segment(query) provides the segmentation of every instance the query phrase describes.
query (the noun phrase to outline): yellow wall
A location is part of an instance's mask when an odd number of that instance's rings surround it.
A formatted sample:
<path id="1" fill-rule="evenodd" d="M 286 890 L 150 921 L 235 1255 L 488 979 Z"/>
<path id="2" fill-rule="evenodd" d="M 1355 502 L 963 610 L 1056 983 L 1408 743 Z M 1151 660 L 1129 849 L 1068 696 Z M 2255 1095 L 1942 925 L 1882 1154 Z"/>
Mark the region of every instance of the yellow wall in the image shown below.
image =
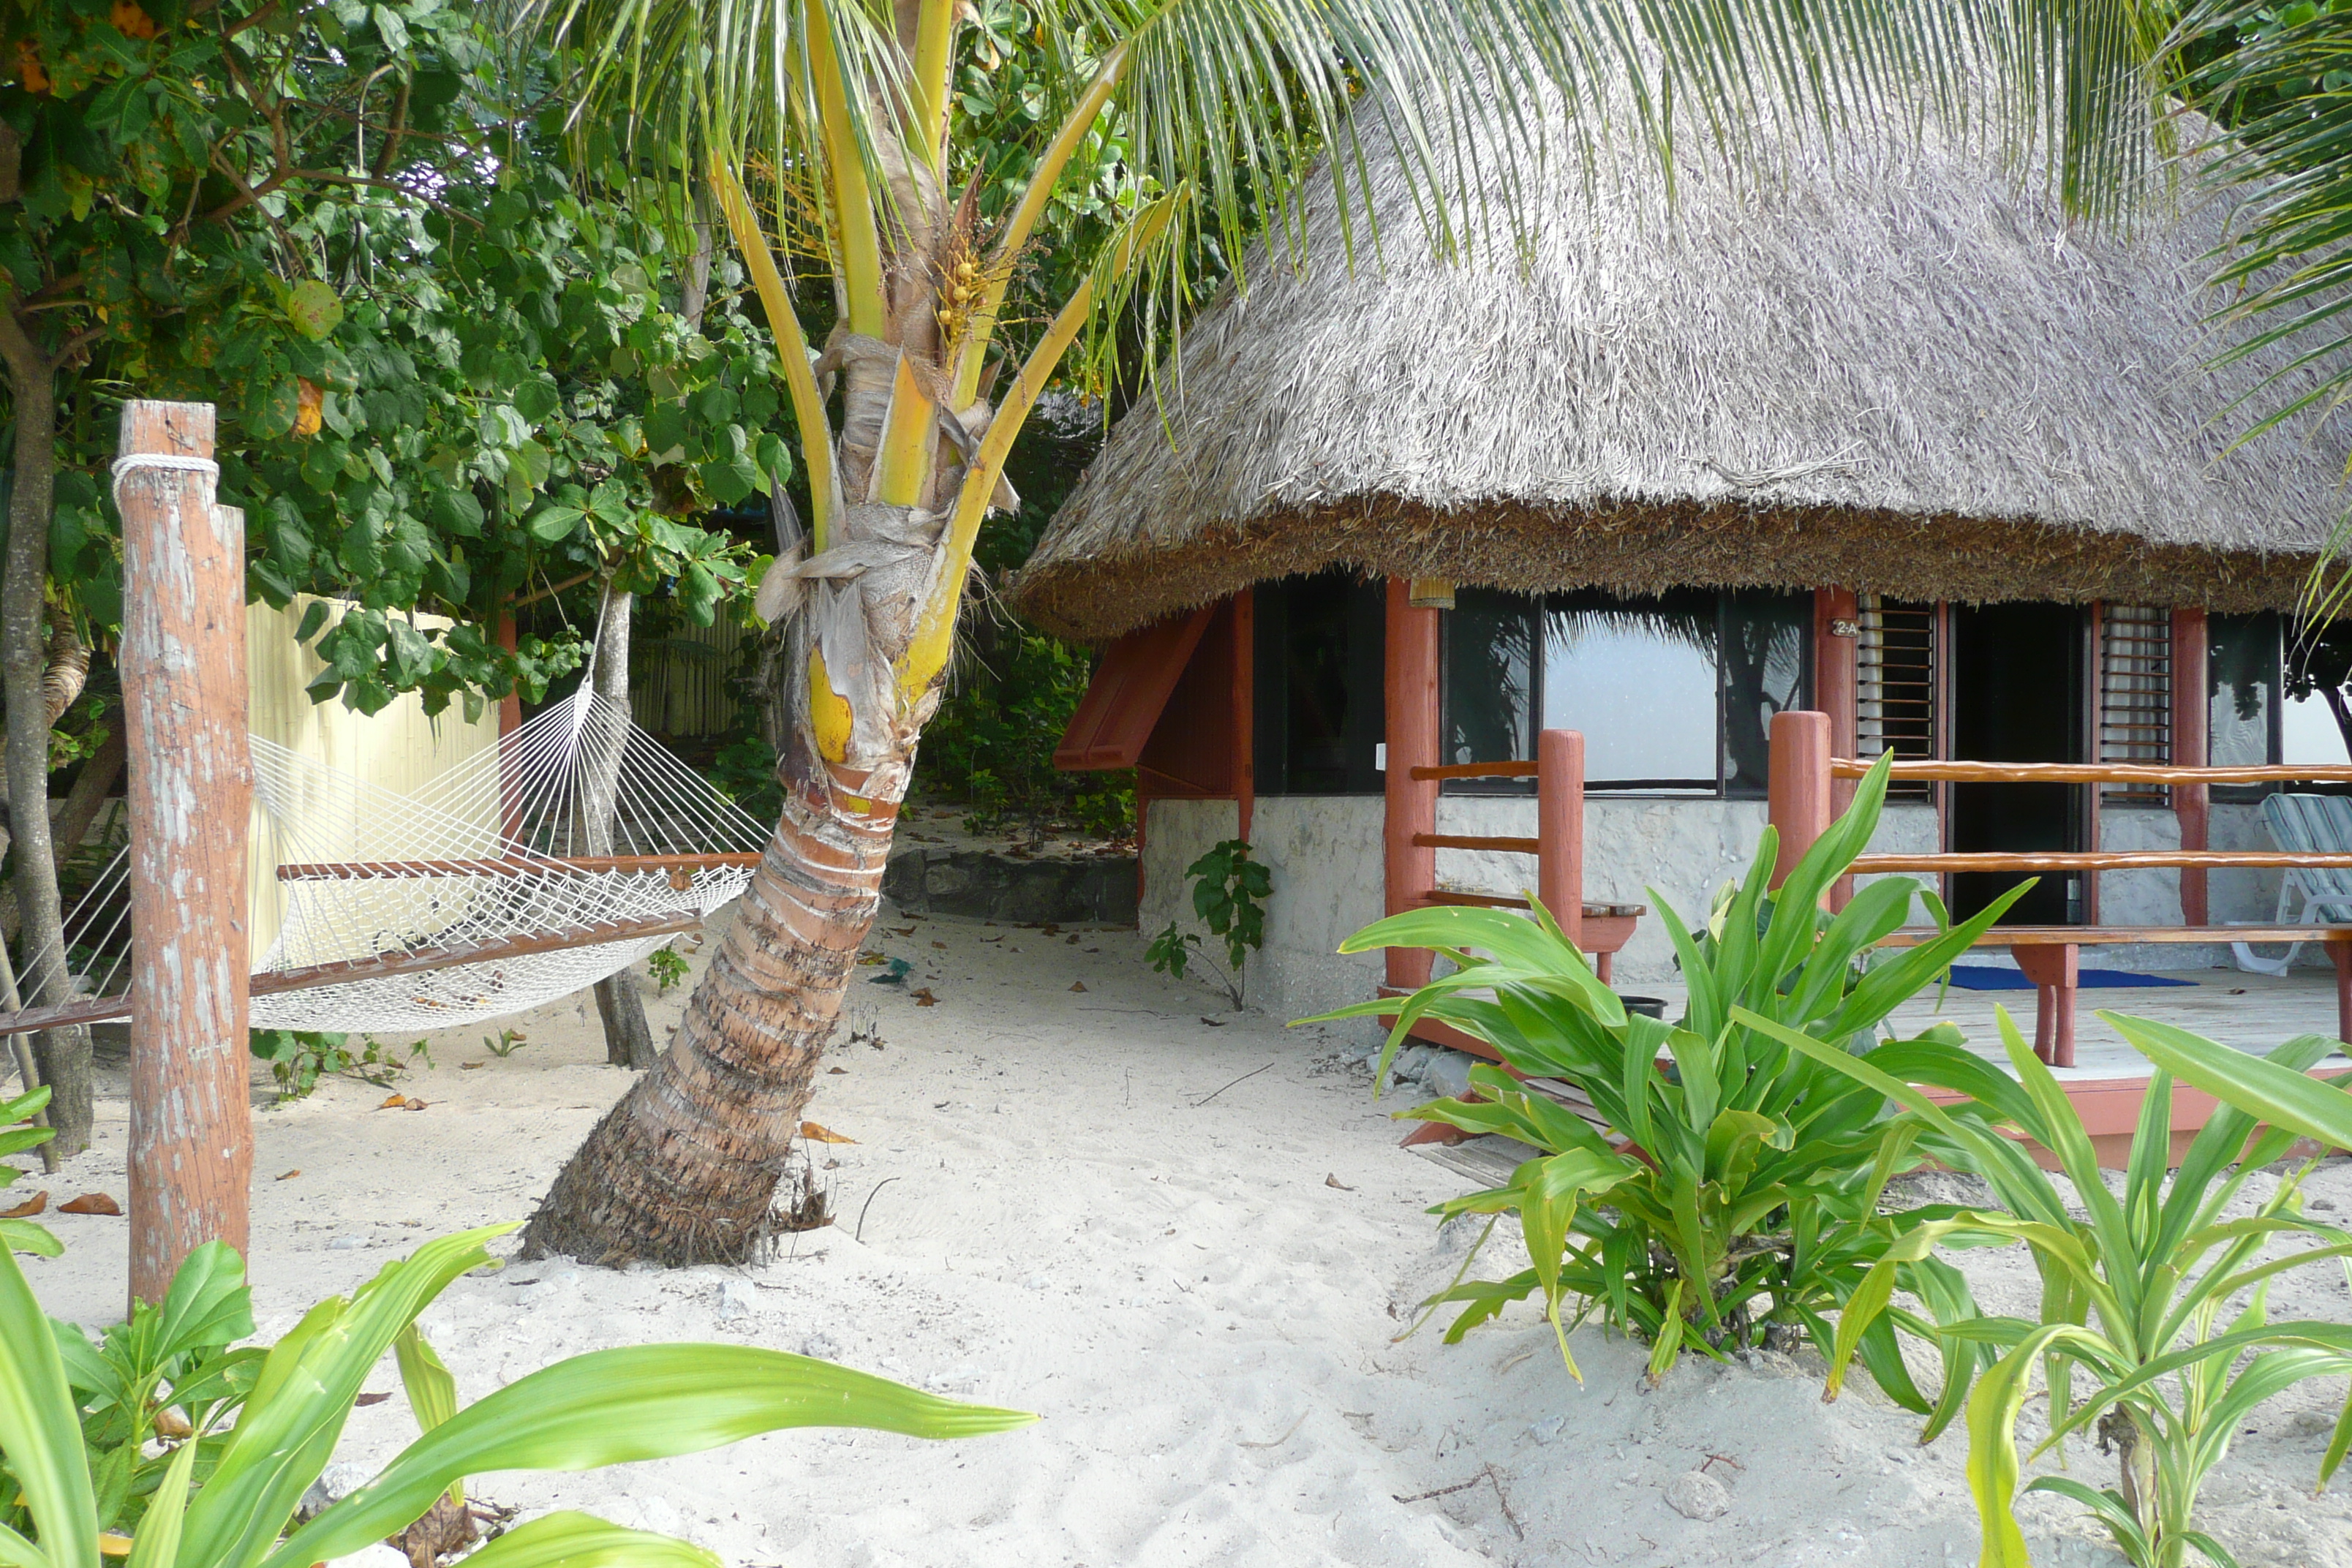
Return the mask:
<path id="1" fill-rule="evenodd" d="M 417 694 L 404 695 L 375 715 L 362 715 L 335 701 L 313 703 L 305 688 L 326 666 L 294 636 L 314 597 L 302 595 L 282 612 L 257 602 L 246 609 L 251 731 L 304 757 L 401 795 L 410 795 L 485 751 L 495 752 L 498 741 L 497 705 L 486 705 L 481 720 L 468 724 L 458 703 L 428 720 Z M 301 811 L 302 858 L 382 858 L 415 855 L 415 847 L 392 841 L 383 821 L 362 809 L 343 792 L 323 791 Z M 284 899 L 274 872 L 282 859 L 295 858 L 257 805 L 251 831 L 248 878 L 251 949 L 257 959 L 278 937 Z M 419 629 L 445 628 L 453 623 L 443 617 L 418 616 Z M 495 831 L 495 802 L 485 834 Z M 348 608 L 347 602 L 329 600 L 331 610 Z"/>

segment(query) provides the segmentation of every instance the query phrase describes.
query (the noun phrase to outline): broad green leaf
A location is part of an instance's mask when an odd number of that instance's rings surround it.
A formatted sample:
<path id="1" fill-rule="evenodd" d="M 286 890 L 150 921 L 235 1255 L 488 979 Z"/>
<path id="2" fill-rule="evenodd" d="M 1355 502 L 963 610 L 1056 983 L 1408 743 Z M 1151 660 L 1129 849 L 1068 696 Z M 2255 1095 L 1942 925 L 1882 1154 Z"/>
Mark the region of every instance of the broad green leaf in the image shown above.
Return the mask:
<path id="1" fill-rule="evenodd" d="M 2037 1329 L 1980 1376 L 1967 1403 L 1969 1444 L 1966 1468 L 1984 1538 L 1979 1568 L 2032 1568 L 2025 1540 L 2012 1510 L 2021 1469 L 2015 1445 L 2015 1426 L 2028 1393 L 2033 1365 L 2045 1351 L 2057 1342 L 2096 1342 L 2096 1335 L 2070 1324 L 2045 1324 Z"/>
<path id="2" fill-rule="evenodd" d="M 2175 1026 L 2100 1009 L 2097 1015 L 2159 1068 L 2268 1123 L 2291 1129 L 2330 1148 L 2352 1148 L 2352 1095 L 2342 1087 L 2201 1037 Z"/>
<path id="3" fill-rule="evenodd" d="M 127 1568 L 175 1568 L 192 1476 L 201 1445 L 192 1438 L 181 1443 L 142 1518 Z"/>
<path id="4" fill-rule="evenodd" d="M 373 1480 L 300 1528 L 266 1560 L 266 1568 L 299 1568 L 350 1553 L 413 1522 L 455 1479 L 509 1469 L 572 1471 L 702 1451 L 768 1431 L 809 1425 L 862 1426 L 935 1439 L 978 1436 L 1027 1425 L 1034 1415 L 950 1401 L 825 1362 L 742 1345 L 676 1345 L 622 1348 L 589 1352 L 531 1373 L 467 1406 L 410 1445 Z"/>
<path id="5" fill-rule="evenodd" d="M 541 1516 L 512 1529 L 467 1555 L 464 1561 L 479 1568 L 720 1568 L 720 1559 L 708 1550 L 672 1537 L 625 1529 L 583 1513 L 566 1510 Z"/>
<path id="6" fill-rule="evenodd" d="M 341 322 L 345 311 L 334 288 L 323 281 L 313 279 L 297 283 L 289 292 L 286 307 L 288 317 L 299 332 L 308 339 L 317 341 L 329 337 Z"/>
<path id="7" fill-rule="evenodd" d="M 99 1559 L 95 1502 L 79 1421 L 48 1324 L 12 1254 L 0 1248 L 0 1446 L 43 1545 L 29 1561 L 46 1561 L 54 1568 L 80 1568 Z M 0 1548 L 22 1554 L 35 1549 L 12 1542 Z"/>

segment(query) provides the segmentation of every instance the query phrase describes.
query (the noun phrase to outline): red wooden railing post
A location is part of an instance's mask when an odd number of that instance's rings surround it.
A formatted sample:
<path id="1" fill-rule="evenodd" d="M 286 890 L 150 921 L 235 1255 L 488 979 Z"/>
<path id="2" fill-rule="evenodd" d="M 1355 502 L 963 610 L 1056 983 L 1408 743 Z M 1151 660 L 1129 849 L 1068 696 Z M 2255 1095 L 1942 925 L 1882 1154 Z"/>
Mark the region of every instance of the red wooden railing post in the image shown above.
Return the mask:
<path id="1" fill-rule="evenodd" d="M 209 405 L 131 401 L 121 409 L 117 498 L 123 526 L 124 618 L 120 656 L 129 769 L 131 917 L 138 955 L 131 973 L 131 1104 L 128 1151 L 131 1300 L 162 1304 L 177 1265 L 197 1246 L 215 1239 L 246 1252 L 253 1143 L 250 1114 L 247 843 L 251 797 L 243 513 L 214 505 L 215 409 Z"/>
<path id="2" fill-rule="evenodd" d="M 1777 889 L 1817 840 L 1824 834 L 1832 819 L 1831 720 L 1819 711 L 1796 710 L 1773 715 L 1769 733 L 1768 818 L 1779 833 L 1777 858 L 1770 885 Z"/>
<path id="3" fill-rule="evenodd" d="M 1393 914 L 1420 906 L 1435 883 L 1435 849 L 1413 844 L 1414 835 L 1434 833 L 1439 782 L 1412 777 L 1414 767 L 1433 767 L 1440 764 L 1439 612 L 1411 606 L 1406 582 L 1392 577 L 1387 584 L 1385 667 L 1385 789 L 1384 872 L 1386 912 Z M 1428 983 L 1434 955 L 1423 949 L 1387 949 L 1387 984 L 1400 988 L 1416 988 Z"/>
<path id="4" fill-rule="evenodd" d="M 1538 897 L 1552 914 L 1571 945 L 1582 949 L 1585 742 L 1580 731 L 1546 729 L 1538 737 Z"/>

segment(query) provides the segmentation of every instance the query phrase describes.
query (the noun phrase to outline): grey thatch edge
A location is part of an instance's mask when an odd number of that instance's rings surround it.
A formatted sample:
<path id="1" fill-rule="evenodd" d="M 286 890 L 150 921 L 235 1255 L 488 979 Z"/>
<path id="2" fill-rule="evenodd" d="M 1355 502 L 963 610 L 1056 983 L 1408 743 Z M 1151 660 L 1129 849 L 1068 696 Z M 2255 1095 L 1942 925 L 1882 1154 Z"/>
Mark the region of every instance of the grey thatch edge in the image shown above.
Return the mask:
<path id="1" fill-rule="evenodd" d="M 1103 641 L 1188 609 L 1216 602 L 1255 583 L 1339 566 L 1370 576 L 1425 577 L 1528 593 L 1579 587 L 1650 594 L 1675 586 L 1808 588 L 1832 585 L 1915 601 L 2115 601 L 2238 612 L 2293 607 L 2315 563 L 2312 555 L 2226 551 L 2196 544 L 2158 544 L 2127 533 L 2016 521 L 1819 506 L 1632 502 L 1563 510 L 1506 500 L 1455 513 L 1379 495 L 1256 517 L 1240 527 L 1211 526 L 1166 546 L 1045 563 L 1021 573 L 1014 588 L 1016 607 L 1057 635 Z"/>

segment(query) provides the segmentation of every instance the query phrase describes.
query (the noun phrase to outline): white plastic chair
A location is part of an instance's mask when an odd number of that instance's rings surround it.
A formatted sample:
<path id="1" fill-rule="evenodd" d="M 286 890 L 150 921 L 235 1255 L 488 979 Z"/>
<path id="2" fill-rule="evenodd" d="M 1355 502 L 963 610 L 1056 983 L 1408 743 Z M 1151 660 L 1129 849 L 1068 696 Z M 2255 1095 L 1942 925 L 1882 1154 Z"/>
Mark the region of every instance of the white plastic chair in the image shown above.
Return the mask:
<path id="1" fill-rule="evenodd" d="M 2285 852 L 2352 853 L 2352 797 L 2281 793 L 2269 795 L 2262 803 L 2262 818 L 2276 847 Z M 2301 868 L 2284 871 L 2276 914 L 2277 924 L 2305 924 L 2352 921 L 2352 868 Z M 2231 943 L 2237 963 L 2242 971 L 2284 976 L 2303 943 L 2290 943 L 2284 955 L 2275 960 L 2256 955 L 2248 942 Z M 2299 898 L 2300 913 L 2289 913 Z"/>

